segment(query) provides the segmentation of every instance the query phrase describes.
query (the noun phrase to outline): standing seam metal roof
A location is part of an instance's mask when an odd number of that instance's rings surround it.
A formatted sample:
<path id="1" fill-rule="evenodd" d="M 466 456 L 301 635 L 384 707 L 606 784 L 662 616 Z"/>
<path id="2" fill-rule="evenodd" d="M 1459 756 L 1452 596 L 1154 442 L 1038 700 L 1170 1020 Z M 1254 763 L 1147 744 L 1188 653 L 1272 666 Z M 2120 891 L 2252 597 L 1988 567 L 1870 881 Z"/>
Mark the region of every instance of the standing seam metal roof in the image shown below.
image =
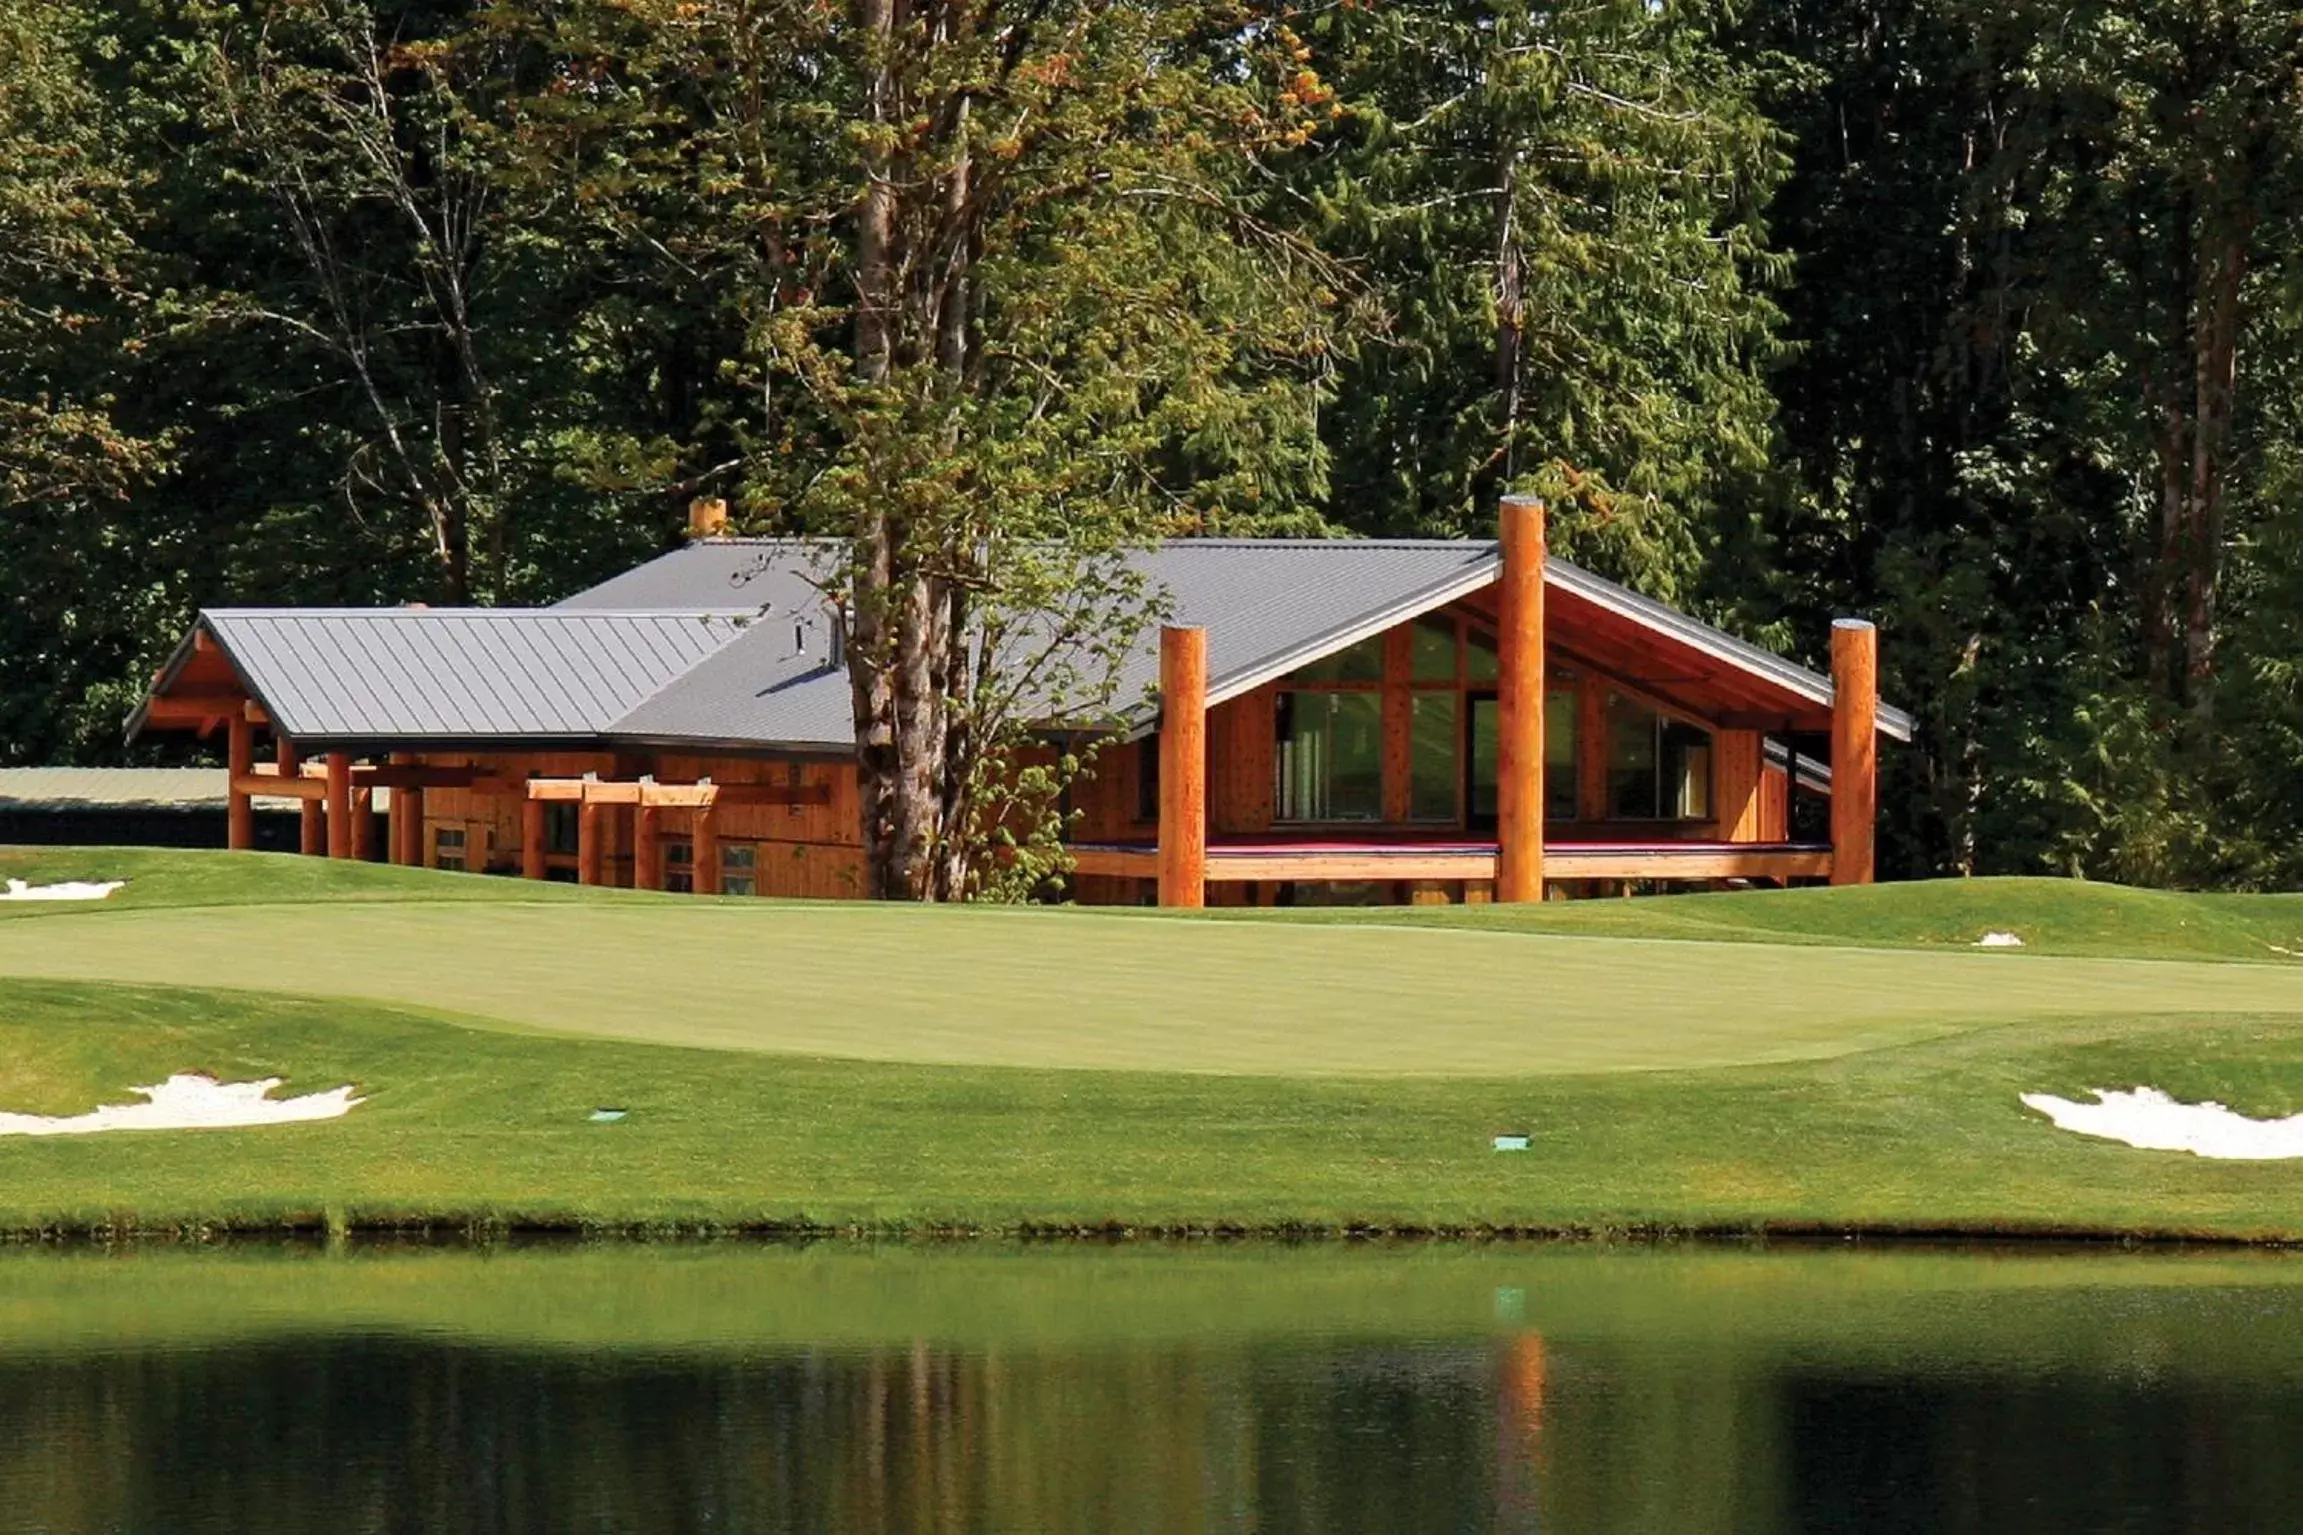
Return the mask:
<path id="1" fill-rule="evenodd" d="M 281 728 L 297 740 L 457 739 L 490 736 L 562 739 L 606 734 L 617 718 L 744 632 L 746 616 L 727 613 L 565 613 L 548 610 L 225 610 L 205 612 L 202 621 Z"/>
<path id="2" fill-rule="evenodd" d="M 222 609 L 202 620 L 282 729 L 301 742 L 516 740 L 710 746 L 801 751 L 852 750 L 852 706 L 820 580 L 836 566 L 838 545 L 810 540 L 712 540 L 685 546 L 549 609 Z M 1501 564 L 1492 542 L 1419 540 L 1177 540 L 1133 557 L 1165 620 L 1208 629 L 1210 701 L 1233 698 L 1316 659 L 1492 584 Z M 1556 558 L 1548 564 L 1550 583 L 1787 694 L 1822 707 L 1831 703 L 1830 679 Z M 1148 629 L 1121 662 L 1111 706 L 1136 734 L 1156 723 L 1157 642 Z M 1881 730 L 1909 739 L 1910 717 L 1882 707 Z M 1043 706 L 1048 721 L 1085 723 L 1079 710 L 1052 699 Z"/>

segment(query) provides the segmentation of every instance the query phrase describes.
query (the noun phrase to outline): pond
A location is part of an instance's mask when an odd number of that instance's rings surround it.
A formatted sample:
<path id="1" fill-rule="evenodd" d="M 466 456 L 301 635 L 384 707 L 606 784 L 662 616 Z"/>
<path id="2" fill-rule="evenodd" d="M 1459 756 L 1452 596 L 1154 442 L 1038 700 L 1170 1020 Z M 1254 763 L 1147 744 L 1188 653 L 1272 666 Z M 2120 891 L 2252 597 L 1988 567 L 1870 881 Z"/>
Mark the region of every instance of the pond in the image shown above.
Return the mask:
<path id="1" fill-rule="evenodd" d="M 0 1254 L 0 1529 L 48 1531 L 1371 1531 L 2232 1531 L 2294 1528 L 2303 1504 L 2303 1260 L 2272 1255 L 1553 1247 L 805 1248 L 727 1245 L 469 1249 L 251 1248 Z"/>

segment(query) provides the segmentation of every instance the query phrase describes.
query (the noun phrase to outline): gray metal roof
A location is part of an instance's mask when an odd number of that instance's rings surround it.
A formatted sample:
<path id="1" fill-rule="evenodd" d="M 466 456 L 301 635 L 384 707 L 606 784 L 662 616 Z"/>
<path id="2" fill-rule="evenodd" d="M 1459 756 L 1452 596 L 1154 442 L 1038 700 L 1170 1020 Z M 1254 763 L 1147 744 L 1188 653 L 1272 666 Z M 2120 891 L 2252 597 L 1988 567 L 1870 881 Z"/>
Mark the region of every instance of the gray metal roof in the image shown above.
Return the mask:
<path id="1" fill-rule="evenodd" d="M 629 612 L 813 612 L 822 608 L 821 584 L 836 574 L 841 545 L 829 540 L 791 539 L 712 539 L 689 544 L 557 603 L 553 611 L 606 610 Z"/>
<path id="2" fill-rule="evenodd" d="M 846 670 L 836 659 L 831 623 L 820 607 L 813 613 L 769 612 L 737 639 L 616 720 L 611 733 L 631 743 L 710 744 L 801 752 L 851 752 L 855 743 L 851 696 Z"/>
<path id="3" fill-rule="evenodd" d="M 492 743 L 718 747 L 778 752 L 850 752 L 853 742 L 852 704 L 822 586 L 836 568 L 839 545 L 811 540 L 708 540 L 683 547 L 549 609 L 226 609 L 203 613 L 202 622 L 279 728 L 305 746 Z M 1493 584 L 1500 568 L 1497 546 L 1486 541 L 1178 540 L 1132 557 L 1167 620 L 1208 629 L 1210 702 L 1236 697 L 1314 660 Z M 1828 708 L 1830 679 L 1556 558 L 1548 563 L 1549 583 L 1797 699 Z M 1111 703 L 1123 726 L 1139 734 L 1156 724 L 1157 638 L 1149 624 L 1121 663 Z M 1087 723 L 1079 709 L 1051 700 L 1040 705 L 1047 723 Z M 1880 729 L 1908 740 L 1910 717 L 1883 706 Z M 163 677 L 163 687 L 191 652 L 189 639 Z"/>
<path id="4" fill-rule="evenodd" d="M 1174 540 L 1133 558 L 1150 588 L 1168 600 L 1171 621 L 1208 628 L 1210 703 L 1238 696 L 1314 660 L 1494 583 L 1501 565 L 1494 542 L 1435 540 Z M 838 546 L 825 541 L 726 539 L 689 544 L 561 604 L 564 609 L 617 601 L 699 612 L 740 592 L 776 613 L 817 613 L 823 608 L 818 582 L 834 568 Z M 1547 581 L 1823 709 L 1833 700 L 1830 678 L 1555 557 L 1547 562 Z M 1139 731 L 1156 720 L 1157 635 L 1146 633 L 1121 666 L 1113 701 L 1122 721 Z M 789 707 L 806 710 L 808 729 L 836 729 L 844 742 L 851 728 L 843 681 L 835 703 L 789 689 Z M 1894 739 L 1909 740 L 1914 724 L 1905 712 L 1882 705 L 1879 728 Z M 799 734 L 802 720 L 769 710 L 778 740 L 815 739 Z"/>
<path id="5" fill-rule="evenodd" d="M 329 610 L 224 610 L 206 611 L 201 621 L 281 730 L 303 743 L 490 740 L 567 741 L 601 737 L 624 714 L 743 632 L 743 615 L 447 609 Z"/>

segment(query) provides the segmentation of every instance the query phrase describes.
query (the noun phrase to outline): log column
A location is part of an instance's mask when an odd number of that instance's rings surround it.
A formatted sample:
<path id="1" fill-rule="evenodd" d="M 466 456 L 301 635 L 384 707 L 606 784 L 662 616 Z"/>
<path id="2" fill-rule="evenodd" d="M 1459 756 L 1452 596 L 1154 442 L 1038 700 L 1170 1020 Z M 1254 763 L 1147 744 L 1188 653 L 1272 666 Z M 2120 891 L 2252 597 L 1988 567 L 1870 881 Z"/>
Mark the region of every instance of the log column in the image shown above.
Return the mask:
<path id="1" fill-rule="evenodd" d="M 407 866 L 422 866 L 425 861 L 425 790 L 417 787 L 395 786 L 392 790 L 391 807 L 389 813 L 393 862 Z"/>
<path id="2" fill-rule="evenodd" d="M 1876 629 L 1868 621 L 1844 618 L 1834 621 L 1831 648 L 1834 695 L 1832 711 L 1832 884 L 1870 884 L 1874 877 L 1874 844 L 1877 809 L 1877 667 Z"/>
<path id="3" fill-rule="evenodd" d="M 244 711 L 228 720 L 228 748 L 227 847 L 234 850 L 249 850 L 255 846 L 253 798 L 239 787 L 254 771 L 254 726 Z"/>
<path id="4" fill-rule="evenodd" d="M 544 801 L 530 796 L 522 803 L 522 830 L 521 871 L 524 878 L 541 881 L 547 877 L 546 842 L 547 807 Z"/>
<path id="5" fill-rule="evenodd" d="M 1207 827 L 1206 806 L 1206 632 L 1204 628 L 1169 626 L 1160 630 L 1161 695 L 1159 817 L 1157 861 L 1159 906 L 1197 908 L 1204 905 Z"/>
<path id="6" fill-rule="evenodd" d="M 352 798 L 351 839 L 351 856 L 358 861 L 372 861 L 374 856 L 376 826 L 374 804 L 374 789 L 366 787 L 355 787 Z"/>
<path id="7" fill-rule="evenodd" d="M 605 861 L 605 803 L 586 799 L 580 803 L 578 827 L 578 883 L 585 885 L 602 884 Z"/>
<path id="8" fill-rule="evenodd" d="M 660 807 L 644 802 L 635 806 L 633 820 L 633 888 L 644 890 L 660 890 L 663 885 L 660 852 Z"/>
<path id="9" fill-rule="evenodd" d="M 1502 570 L 1499 608 L 1498 864 L 1495 897 L 1498 902 L 1540 901 L 1543 897 L 1545 648 L 1544 639 L 1546 540 L 1544 504 L 1532 496 L 1505 497 L 1501 519 Z"/>
<path id="10" fill-rule="evenodd" d="M 353 852 L 351 756 L 344 752 L 331 752 L 326 755 L 326 854 L 333 859 L 349 859 Z"/>
<path id="11" fill-rule="evenodd" d="M 318 856 L 324 852 L 323 807 L 318 800 L 300 797 L 298 801 L 299 825 L 299 853 L 308 856 Z M 291 741 L 283 736 L 276 741 L 276 760 L 279 773 L 283 778 L 296 779 L 301 775 L 300 755 Z"/>

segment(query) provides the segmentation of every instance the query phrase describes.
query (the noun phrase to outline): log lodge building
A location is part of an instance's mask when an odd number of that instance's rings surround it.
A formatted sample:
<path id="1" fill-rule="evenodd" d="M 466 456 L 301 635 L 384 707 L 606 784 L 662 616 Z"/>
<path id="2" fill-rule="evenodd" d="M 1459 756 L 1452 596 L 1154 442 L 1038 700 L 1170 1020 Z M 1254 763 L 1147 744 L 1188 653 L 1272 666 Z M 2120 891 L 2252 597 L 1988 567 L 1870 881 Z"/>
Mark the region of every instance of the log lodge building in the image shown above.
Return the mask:
<path id="1" fill-rule="evenodd" d="M 1118 727 L 1071 798 L 1075 896 L 1085 902 L 1183 905 L 1521 900 L 1636 883 L 1871 879 L 1877 735 L 1908 741 L 1912 721 L 1876 700 L 1874 630 L 1852 619 L 1834 625 L 1828 678 L 1546 554 L 1540 502 L 1508 500 L 1499 541 L 1176 540 L 1138 558 L 1172 619 L 1122 667 Z M 219 609 L 203 611 L 127 727 L 224 736 L 230 764 L 229 845 L 252 846 L 254 796 L 294 797 L 304 853 L 700 894 L 837 897 L 860 891 L 862 856 L 851 704 L 834 615 L 812 579 L 827 548 L 806 541 L 706 537 L 547 609 Z M 380 849 L 375 790 L 395 800 Z"/>

